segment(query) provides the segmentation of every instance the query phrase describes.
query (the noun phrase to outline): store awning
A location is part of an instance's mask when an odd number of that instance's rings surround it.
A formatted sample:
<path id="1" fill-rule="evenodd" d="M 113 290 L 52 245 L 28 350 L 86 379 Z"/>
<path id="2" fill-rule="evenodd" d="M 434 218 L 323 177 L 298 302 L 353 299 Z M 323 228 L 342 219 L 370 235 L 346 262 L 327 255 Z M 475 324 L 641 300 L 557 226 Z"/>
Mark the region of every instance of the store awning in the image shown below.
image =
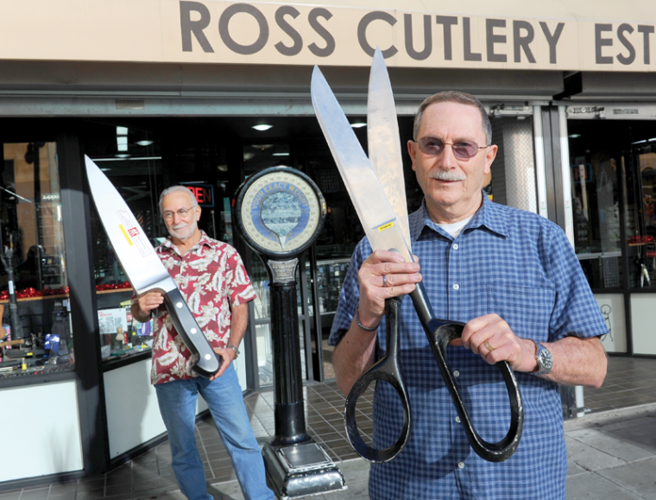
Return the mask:
<path id="1" fill-rule="evenodd" d="M 457 68 L 461 69 L 656 72 L 656 10 L 652 0 L 625 0 L 528 2 L 517 0 L 445 0 L 436 3 L 418 0 L 295 1 L 286 3 L 268 1 L 244 2 L 205 0 L 116 0 L 109 2 L 81 0 L 14 0 L 0 3 L 0 60 L 41 61 L 77 61 L 194 64 L 245 64 L 260 65 L 369 67 L 375 46 L 381 47 L 391 68 Z"/>

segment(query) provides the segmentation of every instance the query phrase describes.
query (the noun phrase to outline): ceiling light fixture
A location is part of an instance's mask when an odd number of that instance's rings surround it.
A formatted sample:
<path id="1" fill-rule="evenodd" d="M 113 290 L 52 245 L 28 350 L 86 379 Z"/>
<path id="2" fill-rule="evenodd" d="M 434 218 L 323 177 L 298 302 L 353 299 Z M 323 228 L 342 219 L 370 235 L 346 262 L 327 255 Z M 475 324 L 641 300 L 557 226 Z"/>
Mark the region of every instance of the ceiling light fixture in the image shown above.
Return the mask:
<path id="1" fill-rule="evenodd" d="M 272 156 L 281 157 L 285 156 L 289 156 L 289 152 L 276 152 L 278 153 L 273 153 Z"/>
<path id="2" fill-rule="evenodd" d="M 273 126 L 274 125 L 266 124 L 260 124 L 252 126 L 252 128 L 258 131 L 266 131 L 272 128 Z"/>
<path id="3" fill-rule="evenodd" d="M 153 144 L 154 141 L 150 140 L 141 140 L 136 142 L 136 144 L 140 146 L 148 146 L 152 144 Z"/>
<path id="4" fill-rule="evenodd" d="M 367 124 L 364 122 L 353 122 L 355 123 L 351 123 L 351 127 L 354 128 L 359 128 L 366 127 Z"/>

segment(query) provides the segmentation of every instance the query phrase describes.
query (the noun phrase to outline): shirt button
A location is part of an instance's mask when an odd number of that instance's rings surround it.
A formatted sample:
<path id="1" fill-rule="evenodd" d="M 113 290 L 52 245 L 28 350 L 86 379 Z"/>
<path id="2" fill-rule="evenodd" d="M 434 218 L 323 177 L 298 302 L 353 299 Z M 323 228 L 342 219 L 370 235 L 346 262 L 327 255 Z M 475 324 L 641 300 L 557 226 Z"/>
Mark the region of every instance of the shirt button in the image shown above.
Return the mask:
<path id="1" fill-rule="evenodd" d="M 458 284 L 454 284 L 453 287 L 454 290 L 459 290 L 459 286 Z"/>
<path id="2" fill-rule="evenodd" d="M 455 420 L 457 423 L 460 423 L 461 421 L 459 417 L 456 417 Z"/>
<path id="3" fill-rule="evenodd" d="M 457 370 L 453 372 L 453 376 L 455 377 L 459 377 L 460 374 L 459 371 L 458 372 Z"/>
<path id="4" fill-rule="evenodd" d="M 463 469 L 465 466 L 464 462 L 459 462 L 458 464 L 458 468 Z"/>
<path id="5" fill-rule="evenodd" d="M 454 250 L 458 250 L 459 246 L 457 243 L 454 243 L 452 246 L 452 247 Z"/>

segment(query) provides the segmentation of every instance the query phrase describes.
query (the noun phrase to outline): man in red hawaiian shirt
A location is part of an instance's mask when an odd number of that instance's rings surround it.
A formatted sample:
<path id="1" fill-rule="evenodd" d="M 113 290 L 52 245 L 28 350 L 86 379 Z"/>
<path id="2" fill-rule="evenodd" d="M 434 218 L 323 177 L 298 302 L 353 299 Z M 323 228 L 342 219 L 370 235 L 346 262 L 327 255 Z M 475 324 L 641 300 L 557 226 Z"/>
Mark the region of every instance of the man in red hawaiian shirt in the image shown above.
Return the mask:
<path id="1" fill-rule="evenodd" d="M 137 320 L 146 322 L 154 312 L 155 318 L 151 380 L 155 387 L 161 414 L 168 431 L 172 455 L 172 467 L 182 492 L 190 500 L 213 500 L 207 491 L 203 464 L 196 445 L 195 432 L 196 401 L 199 393 L 206 400 L 218 431 L 229 454 L 245 497 L 254 500 L 274 499 L 273 492 L 267 487 L 262 456 L 248 419 L 240 386 L 232 362 L 239 354 L 238 348 L 246 330 L 248 315 L 248 303 L 256 296 L 240 257 L 234 248 L 227 244 L 210 238 L 197 227 L 201 209 L 191 191 L 182 186 L 173 186 L 163 191 L 160 197 L 160 211 L 171 236 L 155 250 L 175 281 L 212 347 L 222 360 L 219 372 L 209 379 L 197 376 L 191 369 L 191 354 L 176 331 L 163 304 L 164 300 L 160 293 L 152 292 L 133 299 L 132 312 Z"/>

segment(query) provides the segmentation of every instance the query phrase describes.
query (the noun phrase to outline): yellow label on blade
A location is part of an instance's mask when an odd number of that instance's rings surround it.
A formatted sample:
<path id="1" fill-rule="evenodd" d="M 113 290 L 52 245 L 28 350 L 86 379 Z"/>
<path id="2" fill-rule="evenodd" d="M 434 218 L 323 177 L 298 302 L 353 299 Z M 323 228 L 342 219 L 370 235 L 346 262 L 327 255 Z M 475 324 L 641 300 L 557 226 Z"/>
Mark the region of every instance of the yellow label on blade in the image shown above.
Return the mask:
<path id="1" fill-rule="evenodd" d="M 379 232 L 392 227 L 394 226 L 394 223 L 392 222 L 390 222 L 378 227 L 378 230 Z"/>
<path id="2" fill-rule="evenodd" d="M 128 242 L 129 246 L 133 246 L 133 244 L 132 240 L 122 224 L 119 224 L 119 228 L 120 228 L 124 236 Z"/>

